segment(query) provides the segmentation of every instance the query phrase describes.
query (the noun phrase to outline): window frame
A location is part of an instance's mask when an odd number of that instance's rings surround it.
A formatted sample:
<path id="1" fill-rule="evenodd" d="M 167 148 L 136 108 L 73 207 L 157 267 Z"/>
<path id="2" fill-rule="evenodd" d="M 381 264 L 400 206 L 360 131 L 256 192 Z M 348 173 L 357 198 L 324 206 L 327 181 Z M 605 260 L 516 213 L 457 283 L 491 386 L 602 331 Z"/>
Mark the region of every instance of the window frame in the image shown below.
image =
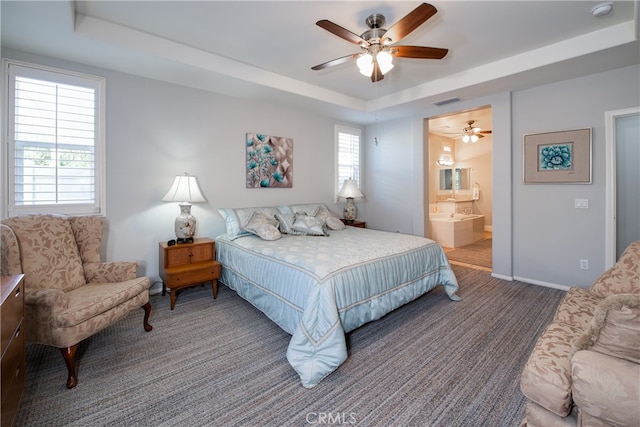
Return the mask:
<path id="1" fill-rule="evenodd" d="M 347 134 L 353 136 L 357 136 L 358 140 L 358 163 L 355 167 L 357 170 L 357 176 L 349 176 L 356 181 L 359 189 L 362 191 L 362 175 L 363 171 L 362 164 L 362 151 L 363 146 L 362 139 L 362 129 L 358 128 L 341 125 L 336 125 L 334 133 L 335 146 L 335 160 L 334 164 L 335 168 L 334 187 L 334 196 L 337 203 L 339 201 L 338 194 L 341 190 L 342 184 L 345 181 L 340 179 L 340 134 Z M 351 165 L 352 169 L 354 166 Z"/>
<path id="2" fill-rule="evenodd" d="M 2 115 L 3 139 L 7 142 L 2 145 L 2 159 L 0 163 L 3 170 L 1 175 L 4 180 L 2 202 L 4 215 L 9 217 L 29 213 L 50 213 L 74 215 L 83 214 L 106 214 L 106 137 L 105 126 L 106 104 L 105 100 L 106 88 L 106 81 L 104 77 L 15 60 L 2 57 L 2 67 L 3 95 L 2 106 L 4 110 Z M 56 203 L 32 205 L 15 205 L 15 160 L 16 146 L 14 122 L 15 91 L 9 89 L 16 87 L 10 81 L 15 75 L 58 83 L 91 88 L 95 90 L 95 120 L 94 143 L 93 149 L 94 153 L 94 199 L 93 203 Z"/>

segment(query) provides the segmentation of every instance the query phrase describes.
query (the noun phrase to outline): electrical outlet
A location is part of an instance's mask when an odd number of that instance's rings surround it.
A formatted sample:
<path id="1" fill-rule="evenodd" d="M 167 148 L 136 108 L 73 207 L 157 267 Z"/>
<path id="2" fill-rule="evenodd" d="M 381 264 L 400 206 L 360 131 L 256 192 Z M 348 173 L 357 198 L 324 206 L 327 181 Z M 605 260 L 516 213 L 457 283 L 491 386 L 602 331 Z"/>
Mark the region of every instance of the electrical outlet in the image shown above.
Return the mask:
<path id="1" fill-rule="evenodd" d="M 586 259 L 580 259 L 580 269 L 587 270 L 589 269 L 589 261 Z"/>

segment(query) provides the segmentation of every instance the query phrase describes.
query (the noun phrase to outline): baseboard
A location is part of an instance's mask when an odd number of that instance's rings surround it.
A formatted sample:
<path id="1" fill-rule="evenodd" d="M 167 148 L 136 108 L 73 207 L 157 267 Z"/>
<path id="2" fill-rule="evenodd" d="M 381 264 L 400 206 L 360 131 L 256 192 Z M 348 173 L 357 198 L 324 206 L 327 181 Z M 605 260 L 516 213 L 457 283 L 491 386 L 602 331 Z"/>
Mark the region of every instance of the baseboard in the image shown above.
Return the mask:
<path id="1" fill-rule="evenodd" d="M 514 276 L 514 278 L 512 279 L 519 281 L 535 285 L 556 289 L 567 291 L 570 289 L 570 286 L 556 284 L 544 282 L 537 280 L 522 277 Z"/>
<path id="2" fill-rule="evenodd" d="M 512 281 L 514 280 L 513 277 L 509 276 L 501 275 L 496 273 L 492 273 L 491 275 L 492 277 L 508 281 Z"/>

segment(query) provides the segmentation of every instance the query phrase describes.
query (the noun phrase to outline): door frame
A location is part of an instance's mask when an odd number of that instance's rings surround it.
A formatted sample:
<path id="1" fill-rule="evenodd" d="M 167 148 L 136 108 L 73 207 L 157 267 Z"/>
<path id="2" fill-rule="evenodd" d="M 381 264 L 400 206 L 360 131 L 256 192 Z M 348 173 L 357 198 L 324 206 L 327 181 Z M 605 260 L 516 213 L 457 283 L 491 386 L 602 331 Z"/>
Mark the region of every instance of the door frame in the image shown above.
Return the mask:
<path id="1" fill-rule="evenodd" d="M 616 128 L 616 119 L 627 116 L 640 115 L 640 107 L 635 107 L 631 108 L 605 112 L 605 133 L 606 161 L 605 224 L 605 269 L 611 268 L 617 260 L 616 251 L 616 229 L 617 225 L 616 216 Z"/>

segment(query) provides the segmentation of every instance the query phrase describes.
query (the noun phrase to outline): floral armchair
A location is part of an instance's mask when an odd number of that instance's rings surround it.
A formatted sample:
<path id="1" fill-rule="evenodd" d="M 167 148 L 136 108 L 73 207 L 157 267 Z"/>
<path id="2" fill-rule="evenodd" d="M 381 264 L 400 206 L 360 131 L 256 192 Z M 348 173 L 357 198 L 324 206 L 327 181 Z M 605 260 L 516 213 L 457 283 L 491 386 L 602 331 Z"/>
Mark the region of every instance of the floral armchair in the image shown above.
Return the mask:
<path id="1" fill-rule="evenodd" d="M 49 214 L 34 214 L 13 217 L 1 221 L 0 229 L 1 243 L 1 275 L 24 274 L 25 292 L 25 337 L 27 341 L 60 348 L 68 370 L 67 388 L 74 388 L 78 382 L 75 364 L 75 355 L 80 342 L 121 319 L 135 308 L 142 307 L 145 313 L 143 323 L 145 331 L 151 331 L 152 327 L 148 322 L 151 310 L 148 291 L 150 284 L 148 277 L 136 277 L 137 264 L 133 262 L 100 262 L 100 250 L 105 217 L 97 216 L 68 216 Z"/>

